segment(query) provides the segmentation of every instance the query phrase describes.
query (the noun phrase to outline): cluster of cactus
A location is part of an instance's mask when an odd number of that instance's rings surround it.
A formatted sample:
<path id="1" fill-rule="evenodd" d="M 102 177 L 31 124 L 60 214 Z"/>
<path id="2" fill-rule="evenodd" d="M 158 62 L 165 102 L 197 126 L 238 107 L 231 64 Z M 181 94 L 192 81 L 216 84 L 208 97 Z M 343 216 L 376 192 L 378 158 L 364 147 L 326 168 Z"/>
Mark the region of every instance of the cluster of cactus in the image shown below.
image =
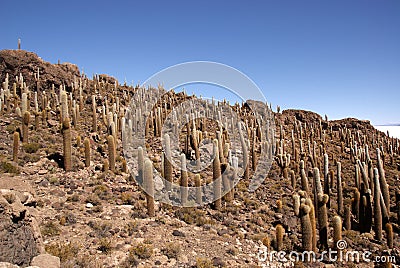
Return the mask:
<path id="1" fill-rule="evenodd" d="M 178 180 L 181 187 L 180 198 L 183 206 L 189 204 L 189 198 L 194 198 L 197 204 L 202 205 L 204 197 L 201 186 L 208 181 L 199 174 L 186 171 L 190 161 L 194 159 L 199 168 L 201 153 L 200 146 L 203 139 L 212 137 L 213 147 L 212 176 L 213 181 L 214 209 L 220 210 L 235 197 L 233 183 L 238 177 L 239 164 L 243 170 L 243 178 L 246 183 L 257 166 L 257 146 L 263 134 L 254 118 L 237 104 L 233 105 L 232 110 L 246 119 L 243 123 L 228 125 L 216 104 L 202 116 L 213 117 L 220 124 L 211 133 L 208 121 L 201 118 L 199 113 L 193 109 L 187 114 L 186 127 L 181 130 L 178 116 L 172 110 L 172 106 L 179 105 L 179 99 L 172 92 L 150 112 L 147 122 L 143 122 L 146 101 L 141 102 L 130 118 L 124 118 L 124 107 L 129 103 L 132 91 L 118 91 L 118 84 L 110 84 L 97 76 L 91 81 L 92 87 L 88 86 L 89 81 L 86 77 L 75 78 L 71 86 L 61 85 L 57 91 L 55 86 L 47 92 L 40 90 L 40 77 L 39 70 L 35 73 L 36 91 L 32 93 L 27 86 L 22 75 L 16 77 L 11 90 L 8 75 L 2 85 L 0 100 L 0 114 L 13 110 L 21 119 L 21 131 L 13 132 L 13 161 L 17 162 L 21 138 L 23 143 L 29 143 L 31 112 L 35 117 L 34 129 L 39 130 L 41 117 L 43 123 L 50 119 L 55 119 L 60 122 L 63 141 L 64 169 L 70 172 L 75 164 L 72 160 L 74 155 L 79 158 L 78 152 L 84 152 L 82 157 L 85 167 L 89 167 L 96 157 L 97 150 L 91 151 L 92 143 L 98 143 L 107 156 L 104 160 L 104 172 L 117 172 L 120 158 L 123 172 L 127 172 L 127 162 L 118 155 L 121 151 L 119 146 L 123 143 L 121 136 L 130 134 L 122 132 L 143 127 L 146 135 L 161 137 L 163 124 L 171 111 L 173 123 L 172 131 L 174 135 L 184 134 L 184 148 L 179 152 L 180 162 L 180 180 L 176 176 L 177 172 L 173 171 L 171 139 L 168 133 L 163 136 L 164 148 L 161 159 L 160 172 L 167 182 L 165 189 L 168 194 L 171 190 L 171 185 Z M 383 242 L 383 227 L 385 232 L 388 247 L 393 249 L 393 225 L 390 215 L 390 192 L 385 173 L 385 164 L 395 165 L 396 156 L 399 152 L 399 140 L 391 139 L 377 135 L 368 136 L 354 130 L 344 127 L 334 130 L 327 120 L 307 124 L 296 119 L 287 144 L 283 124 L 279 125 L 279 138 L 276 145 L 275 160 L 283 178 L 289 180 L 293 194 L 293 209 L 300 222 L 303 250 L 327 249 L 332 239 L 335 247 L 337 241 L 342 240 L 342 229 L 369 233 L 373 228 L 376 240 Z M 138 157 L 138 180 L 144 186 L 148 216 L 155 217 L 154 184 L 153 163 L 144 153 L 145 147 L 137 149 Z M 232 156 L 227 131 L 236 127 L 240 139 L 241 155 Z M 326 144 L 335 138 L 340 140 L 341 152 L 339 156 L 333 156 L 327 151 Z M 285 228 L 279 223 L 276 227 L 276 246 L 278 250 L 285 248 L 284 242 Z M 355 171 L 354 180 L 342 175 L 342 164 L 350 160 Z M 85 110 L 89 115 L 91 137 L 84 132 L 80 113 Z M 76 136 L 84 138 L 82 150 L 74 150 L 70 140 Z M 400 192 L 396 197 L 397 224 L 400 224 Z M 369 147 L 376 148 L 376 165 L 369 152 Z M 188 185 L 196 185 L 196 190 L 191 197 L 188 189 Z M 278 203 L 278 211 L 283 214 L 284 210 L 281 199 Z M 154 97 L 153 93 L 143 90 L 142 94 Z M 346 200 L 348 191 L 352 193 L 352 200 Z M 85 108 L 86 98 L 91 105 Z M 331 158 L 334 164 L 328 165 Z M 190 99 L 186 94 L 184 99 Z"/>
<path id="2" fill-rule="evenodd" d="M 294 214 L 300 218 L 302 238 L 302 246 L 304 250 L 310 250 L 325 249 L 329 247 L 329 215 L 332 215 L 331 222 L 333 246 L 336 246 L 336 242 L 342 239 L 342 230 L 356 230 L 362 233 L 374 231 L 375 239 L 381 242 L 383 241 L 383 226 L 386 233 L 386 239 L 389 249 L 392 245 L 393 237 L 393 227 L 390 221 L 390 193 L 384 170 L 385 157 L 384 150 L 395 157 L 394 151 L 398 152 L 397 140 L 383 139 L 379 141 L 373 137 L 369 139 L 366 135 L 362 136 L 359 132 L 354 132 L 346 128 L 341 128 L 336 132 L 328 126 L 327 131 L 323 130 L 321 124 L 313 126 L 295 120 L 294 128 L 291 132 L 291 151 L 295 156 L 292 164 L 287 162 L 289 153 L 285 152 L 284 137 L 285 130 L 281 126 L 280 137 L 281 141 L 277 143 L 276 163 L 285 179 L 289 179 L 285 174 L 285 169 L 289 169 L 290 181 L 293 191 L 293 204 Z M 349 187 L 348 182 L 344 183 L 342 177 L 342 163 L 335 159 L 335 170 L 329 168 L 329 162 L 330 158 L 326 152 L 325 145 L 327 138 L 334 139 L 335 137 L 339 138 L 343 147 L 350 147 L 350 160 L 355 167 L 354 187 Z M 367 147 L 371 144 L 376 147 L 376 169 Z M 344 191 L 349 191 L 353 193 L 351 200 L 345 200 Z M 309 165 L 312 169 L 313 179 L 310 187 L 308 174 L 310 174 Z M 400 219 L 400 203 L 396 206 L 398 215 L 396 219 Z M 301 181 L 299 190 L 296 186 L 297 176 Z M 303 140 L 308 138 L 308 147 L 303 146 Z M 347 154 L 345 149 L 343 149 L 341 158 L 345 158 Z M 323 170 L 323 180 L 321 179 L 319 170 Z M 321 143 L 318 150 L 317 142 L 318 138 Z M 295 148 L 298 143 L 301 149 Z M 319 241 L 319 248 L 315 241 Z M 392 162 L 391 155 L 388 161 Z M 397 199 L 400 200 L 400 192 Z M 386 142 L 391 144 L 382 145 Z M 316 231 L 319 230 L 318 237 Z"/>
<path id="3" fill-rule="evenodd" d="M 116 155 L 119 137 L 122 130 L 121 125 L 125 108 L 120 106 L 120 100 L 116 89 L 117 84 L 114 85 L 112 93 L 106 91 L 110 88 L 108 82 L 101 80 L 100 77 L 95 77 L 93 81 L 82 75 L 81 77 L 74 77 L 74 81 L 67 86 L 66 84 L 62 85 L 58 88 L 54 85 L 49 89 L 42 90 L 41 85 L 46 84 L 40 73 L 40 68 L 35 68 L 34 75 L 34 82 L 37 84 L 30 89 L 26 83 L 22 74 L 17 75 L 12 83 L 7 73 L 1 87 L 0 102 L 0 114 L 5 112 L 9 113 L 14 112 L 21 118 L 21 125 L 20 130 L 16 130 L 22 142 L 25 144 L 30 142 L 31 128 L 37 131 L 42 124 L 46 128 L 48 120 L 57 118 L 60 123 L 60 128 L 63 139 L 63 146 L 64 170 L 69 171 L 75 163 L 72 162 L 74 151 L 70 145 L 72 137 L 76 135 L 80 137 L 81 113 L 85 108 L 85 103 L 84 99 L 87 97 L 92 97 L 92 131 L 96 136 L 99 143 L 102 139 L 109 141 L 109 168 L 115 172 L 116 163 L 118 156 Z M 96 96 L 106 96 L 103 104 L 104 110 L 107 114 L 111 114 L 112 120 L 109 119 L 104 126 L 98 124 L 97 117 L 97 109 Z M 90 150 L 91 139 L 87 136 L 84 140 L 83 161 L 86 167 L 90 167 L 90 162 L 93 157 Z M 16 134 L 13 135 L 13 160 L 17 161 L 19 143 Z M 125 94 L 124 99 L 131 94 L 132 88 L 128 88 L 122 92 Z M 126 162 L 121 158 L 122 171 L 127 171 Z M 114 145 L 109 138 L 110 133 L 114 139 Z M 77 139 L 77 147 L 80 147 L 79 137 Z M 35 116 L 31 126 L 31 116 Z M 108 98 L 113 101 L 110 104 Z"/>

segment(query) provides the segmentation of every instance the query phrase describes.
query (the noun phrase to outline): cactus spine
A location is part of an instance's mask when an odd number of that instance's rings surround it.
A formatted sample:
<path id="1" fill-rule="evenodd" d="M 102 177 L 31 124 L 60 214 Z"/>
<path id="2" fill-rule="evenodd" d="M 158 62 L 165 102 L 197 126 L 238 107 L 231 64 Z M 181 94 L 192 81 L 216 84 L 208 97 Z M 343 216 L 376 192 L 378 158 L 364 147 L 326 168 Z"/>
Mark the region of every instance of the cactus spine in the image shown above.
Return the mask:
<path id="1" fill-rule="evenodd" d="M 66 172 L 71 171 L 72 167 L 72 153 L 71 136 L 70 121 L 68 117 L 63 120 L 62 128 L 63 140 L 64 161 L 64 168 Z"/>
<path id="2" fill-rule="evenodd" d="M 154 200 L 154 194 L 153 173 L 153 165 L 151 161 L 152 160 L 146 159 L 144 165 L 144 182 L 147 208 L 147 212 L 149 217 L 154 217 L 155 215 Z"/>

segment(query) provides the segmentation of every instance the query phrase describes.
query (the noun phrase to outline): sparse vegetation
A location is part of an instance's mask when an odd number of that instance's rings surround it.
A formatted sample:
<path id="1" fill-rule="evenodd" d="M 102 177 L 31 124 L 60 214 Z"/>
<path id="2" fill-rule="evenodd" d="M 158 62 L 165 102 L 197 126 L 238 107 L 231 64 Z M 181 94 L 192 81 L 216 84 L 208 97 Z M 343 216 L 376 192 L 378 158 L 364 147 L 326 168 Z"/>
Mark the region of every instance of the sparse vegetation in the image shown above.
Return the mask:
<path id="1" fill-rule="evenodd" d="M 57 242 L 59 243 L 55 243 L 47 245 L 45 247 L 46 252 L 52 255 L 56 256 L 60 258 L 61 263 L 65 263 L 72 260 L 76 259 L 76 257 L 81 247 L 76 243 L 70 242 Z"/>
<path id="2" fill-rule="evenodd" d="M 162 249 L 162 253 L 168 257 L 169 258 L 173 258 L 177 259 L 181 251 L 181 247 L 179 243 L 177 242 L 170 242 L 165 245 L 166 246 Z"/>
<path id="3" fill-rule="evenodd" d="M 35 153 L 41 148 L 41 145 L 39 143 L 35 143 L 33 142 L 31 143 L 26 143 L 22 145 L 23 149 L 25 152 L 30 154 Z"/>
<path id="4" fill-rule="evenodd" d="M 50 236 L 48 237 L 59 235 L 61 231 L 61 229 L 58 223 L 54 221 L 49 221 L 45 223 L 41 226 L 41 232 L 43 236 Z"/>
<path id="5" fill-rule="evenodd" d="M 263 142 L 262 118 L 256 118 L 246 103 L 230 104 L 232 113 L 244 123 L 237 132 L 241 148 L 235 152 L 231 151 L 229 122 L 222 115 L 220 102 L 208 111 L 215 119 L 192 118 L 202 114 L 196 108 L 187 112 L 189 122 L 176 129 L 179 142 L 180 166 L 170 163 L 167 157 L 177 152 L 172 150 L 172 136 L 163 133 L 163 122 L 171 115 L 173 126 L 179 119 L 172 109 L 197 97 L 171 91 L 165 93 L 148 114 L 147 123 L 143 120 L 148 100 L 143 100 L 131 115 L 126 110 L 135 93 L 150 98 L 158 97 L 156 89 L 144 89 L 122 85 L 108 77 L 95 75 L 92 79 L 71 70 L 60 79 L 62 84 L 53 86 L 47 81 L 38 79 L 43 88 L 36 90 L 37 83 L 31 84 L 28 71 L 17 69 L 23 73 L 10 75 L 9 87 L 1 90 L 0 135 L 4 141 L 0 146 L 0 172 L 5 174 L 2 186 L 23 190 L 0 195 L 15 209 L 12 220 L 18 222 L 36 206 L 36 212 L 43 220 L 39 228 L 46 242 L 46 251 L 61 258 L 62 267 L 101 267 L 113 257 L 120 267 L 131 267 L 150 264 L 162 267 L 167 261 L 177 266 L 209 267 L 222 266 L 228 258 L 239 267 L 249 267 L 255 263 L 254 254 L 261 245 L 278 250 L 310 250 L 321 251 L 341 239 L 348 241 L 349 249 L 368 249 L 378 255 L 399 247 L 400 192 L 396 192 L 400 170 L 400 141 L 376 130 L 367 122 L 355 119 L 329 121 L 312 112 L 293 110 L 282 110 L 272 115 L 276 126 L 275 141 Z M 146 145 L 132 154 L 138 159 L 137 174 L 127 174 L 127 166 L 133 161 L 124 154 L 122 136 L 131 123 L 130 130 L 140 126 L 146 134 Z M 154 179 L 154 167 L 171 183 L 185 187 L 202 186 L 213 182 L 226 170 L 234 177 L 241 179 L 232 190 L 227 191 L 231 182 L 222 174 L 222 182 L 213 184 L 213 190 L 191 192 L 166 189 L 171 186 Z M 250 193 L 251 179 L 260 160 L 262 149 L 274 160 L 267 178 L 256 191 Z M 216 155 L 209 167 L 196 174 L 185 170 L 198 157 L 203 157 L 206 150 Z M 181 201 L 186 205 L 203 204 L 195 208 L 165 204 L 154 199 L 152 193 L 160 191 L 173 202 Z M 65 240 L 77 236 L 85 245 L 60 241 L 60 233 Z M 206 249 L 193 258 L 187 257 L 200 246 Z M 204 204 L 212 192 L 216 198 L 212 204 Z M 164 135 L 165 148 L 161 146 L 161 135 Z M 63 68 L 53 74 L 66 73 Z M 252 257 L 242 260 L 244 254 Z M 305 267 L 300 262 L 295 267 Z"/>
<path id="6" fill-rule="evenodd" d="M 136 256 L 141 259 L 149 259 L 153 254 L 153 247 L 151 244 L 141 243 L 136 244 L 138 245 L 133 246 L 130 250 L 130 254 L 134 254 Z"/>

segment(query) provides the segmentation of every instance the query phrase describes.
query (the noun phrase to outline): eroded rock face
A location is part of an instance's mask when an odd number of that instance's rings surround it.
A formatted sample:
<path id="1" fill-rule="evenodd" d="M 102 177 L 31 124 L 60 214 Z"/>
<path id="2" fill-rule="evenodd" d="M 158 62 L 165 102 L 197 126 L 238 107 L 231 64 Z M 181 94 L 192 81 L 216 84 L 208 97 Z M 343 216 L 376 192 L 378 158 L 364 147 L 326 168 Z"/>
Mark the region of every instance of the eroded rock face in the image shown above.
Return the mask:
<path id="1" fill-rule="evenodd" d="M 32 258 L 44 252 L 43 243 L 38 225 L 34 217 L 30 215 L 29 211 L 21 202 L 18 196 L 13 191 L 0 191 L 0 262 L 9 262 L 24 267 L 28 266 L 31 262 Z"/>
<path id="2" fill-rule="evenodd" d="M 36 84 L 34 77 L 34 73 L 36 73 L 38 68 L 40 73 L 40 90 L 50 89 L 53 83 L 57 89 L 59 85 L 64 85 L 69 88 L 74 80 L 74 76 L 79 77 L 80 75 L 79 68 L 75 65 L 68 63 L 56 64 L 52 64 L 43 60 L 34 53 L 22 50 L 0 50 L 0 80 L 3 81 L 7 72 L 9 74 L 10 84 L 9 86 L 12 87 L 12 83 L 15 82 L 15 79 L 21 72 L 27 85 L 31 86 Z"/>

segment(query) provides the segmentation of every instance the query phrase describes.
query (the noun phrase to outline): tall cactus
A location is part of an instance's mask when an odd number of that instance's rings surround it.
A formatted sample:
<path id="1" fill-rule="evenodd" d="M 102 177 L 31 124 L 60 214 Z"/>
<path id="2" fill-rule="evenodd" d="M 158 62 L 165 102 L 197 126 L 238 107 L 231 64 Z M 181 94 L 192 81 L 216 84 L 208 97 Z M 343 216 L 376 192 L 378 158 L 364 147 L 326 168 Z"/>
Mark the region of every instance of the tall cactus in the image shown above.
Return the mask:
<path id="1" fill-rule="evenodd" d="M 379 175 L 379 179 L 381 190 L 383 196 L 384 202 L 384 207 L 386 210 L 387 214 L 390 214 L 390 199 L 389 188 L 385 177 L 385 173 L 383 165 L 383 162 L 381 158 L 381 152 L 379 148 L 377 148 L 377 158 Z"/>
<path id="2" fill-rule="evenodd" d="M 310 207 L 309 216 L 311 224 L 312 234 L 311 240 L 312 238 L 312 249 L 315 253 L 317 249 L 317 237 L 316 232 L 317 228 L 316 223 L 316 217 L 315 208 L 311 199 L 312 198 L 308 198 L 305 200 L 305 204 Z"/>
<path id="3" fill-rule="evenodd" d="M 224 197 L 223 195 L 224 200 L 228 202 L 232 200 L 230 192 L 231 183 L 230 180 L 230 167 L 229 163 L 222 163 L 221 166 L 222 179 L 223 193 Z"/>
<path id="4" fill-rule="evenodd" d="M 281 251 L 283 248 L 283 242 L 285 231 L 284 227 L 282 225 L 278 224 L 276 227 L 276 247 L 277 251 Z"/>
<path id="5" fill-rule="evenodd" d="M 385 228 L 387 239 L 387 245 L 389 249 L 393 249 L 394 243 L 393 241 L 394 237 L 393 231 L 393 227 L 391 223 L 387 223 L 385 226 Z"/>
<path id="6" fill-rule="evenodd" d="M 337 248 L 338 244 L 338 241 L 342 240 L 342 221 L 341 217 L 337 215 L 336 217 L 335 215 L 332 221 L 333 229 L 333 234 L 334 248 Z"/>
<path id="7" fill-rule="evenodd" d="M 313 178 L 314 184 L 313 182 L 314 200 L 314 207 L 318 208 L 318 197 L 319 194 L 323 194 L 322 184 L 321 183 L 319 170 L 318 168 L 314 168 L 313 171 Z M 317 219 L 318 217 L 318 209 L 315 212 Z"/>
<path id="8" fill-rule="evenodd" d="M 216 210 L 220 210 L 222 205 L 221 200 L 221 167 L 219 153 L 218 140 L 214 138 L 213 145 L 213 158 L 214 156 L 213 165 L 213 190 L 215 202 L 214 203 L 214 207 Z"/>
<path id="9" fill-rule="evenodd" d="M 339 215 L 343 215 L 343 206 L 344 208 L 343 201 L 343 194 L 341 172 L 341 163 L 339 162 L 337 162 L 337 211 Z"/>
<path id="10" fill-rule="evenodd" d="M 154 217 L 155 215 L 154 196 L 154 192 L 153 171 L 153 165 L 151 161 L 152 160 L 146 159 L 144 165 L 144 183 L 146 199 L 147 208 L 147 212 L 149 217 Z"/>
<path id="11" fill-rule="evenodd" d="M 138 176 L 137 180 L 139 183 L 139 184 L 143 183 L 144 179 L 144 161 L 145 163 L 143 148 L 139 146 L 138 149 Z"/>
<path id="12" fill-rule="evenodd" d="M 165 180 L 170 183 L 172 183 L 172 165 L 170 161 L 171 159 L 171 155 L 170 138 L 169 134 L 165 134 L 164 137 L 165 144 L 164 161 L 164 172 Z M 171 190 L 171 184 L 169 184 L 167 183 L 165 188 L 167 192 Z"/>
<path id="13" fill-rule="evenodd" d="M 186 168 L 186 158 L 185 154 L 181 154 L 181 179 L 180 183 L 181 189 L 180 187 L 181 193 L 181 203 L 183 206 L 187 203 L 188 199 L 188 174 Z"/>
<path id="14" fill-rule="evenodd" d="M 90 142 L 89 138 L 86 137 L 84 140 L 84 144 L 85 158 L 85 166 L 88 167 L 90 166 L 91 157 L 91 153 Z"/>
<path id="15" fill-rule="evenodd" d="M 17 162 L 19 146 L 20 137 L 19 132 L 14 132 L 13 137 L 13 161 L 16 162 Z"/>
<path id="16" fill-rule="evenodd" d="M 346 205 L 348 206 L 345 206 L 345 210 L 344 213 L 345 217 L 344 222 L 344 228 L 347 230 L 351 230 L 351 210 L 350 206 Z"/>
<path id="17" fill-rule="evenodd" d="M 113 172 L 115 172 L 116 156 L 116 147 L 114 137 L 111 135 L 110 134 L 107 138 L 108 148 L 108 158 L 110 170 Z"/>
<path id="18" fill-rule="evenodd" d="M 196 196 L 196 203 L 201 206 L 202 204 L 202 197 L 201 182 L 201 178 L 200 174 L 196 174 L 195 177 Z"/>
<path id="19" fill-rule="evenodd" d="M 97 132 L 97 112 L 96 99 L 94 95 L 92 97 L 92 132 Z"/>
<path id="20" fill-rule="evenodd" d="M 303 251 L 312 251 L 313 249 L 313 242 L 312 240 L 313 232 L 309 215 L 311 209 L 308 205 L 302 204 L 300 207 L 300 219 L 301 223 L 302 241 L 302 247 Z"/>
<path id="21" fill-rule="evenodd" d="M 328 249 L 328 216 L 327 205 L 329 198 L 330 197 L 326 194 L 319 193 L 318 196 L 318 214 L 319 234 L 319 238 L 321 245 L 324 249 Z"/>
<path id="22" fill-rule="evenodd" d="M 301 180 L 302 190 L 309 194 L 309 184 L 307 176 L 305 170 L 305 165 L 303 159 L 302 161 L 301 159 L 300 164 Z"/>
<path id="23" fill-rule="evenodd" d="M 71 136 L 70 121 L 68 117 L 66 117 L 63 121 L 62 127 L 63 141 L 64 161 L 64 168 L 66 172 L 71 171 L 72 167 L 72 151 Z"/>
<path id="24" fill-rule="evenodd" d="M 375 184 L 374 199 L 374 225 L 375 237 L 378 241 L 382 241 L 382 218 L 381 201 L 381 197 L 380 199 L 381 193 L 380 186 L 378 169 L 374 167 L 374 180 Z"/>
<path id="25" fill-rule="evenodd" d="M 328 154 L 325 153 L 324 156 L 324 194 L 330 195 L 330 179 L 334 179 L 329 176 L 329 159 Z M 330 200 L 329 198 L 327 205 L 328 208 L 330 208 Z"/>
<path id="26" fill-rule="evenodd" d="M 353 213 L 355 216 L 358 221 L 360 217 L 360 208 L 361 196 L 359 190 L 356 188 L 354 188 L 354 196 L 352 204 L 352 209 Z"/>
<path id="27" fill-rule="evenodd" d="M 23 115 L 22 126 L 23 141 L 24 143 L 28 143 L 29 141 L 29 127 L 30 117 L 30 113 L 29 111 L 25 111 Z"/>
<path id="28" fill-rule="evenodd" d="M 292 169 L 290 172 L 291 181 L 291 185 L 294 191 L 296 188 L 296 176 L 294 171 Z"/>

